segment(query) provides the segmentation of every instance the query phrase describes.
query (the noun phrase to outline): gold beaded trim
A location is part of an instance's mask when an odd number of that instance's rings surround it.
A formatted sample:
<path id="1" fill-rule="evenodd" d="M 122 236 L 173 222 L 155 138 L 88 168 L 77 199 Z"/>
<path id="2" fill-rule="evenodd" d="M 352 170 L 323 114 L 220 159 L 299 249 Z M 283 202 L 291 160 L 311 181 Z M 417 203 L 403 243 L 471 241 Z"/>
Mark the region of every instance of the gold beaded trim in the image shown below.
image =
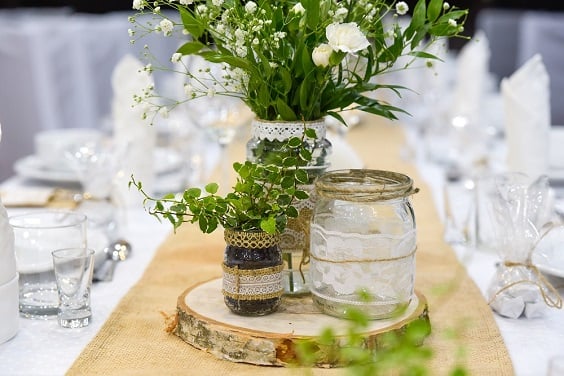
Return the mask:
<path id="1" fill-rule="evenodd" d="M 250 232 L 225 229 L 224 234 L 224 238 L 226 243 L 237 247 L 251 249 L 259 249 L 268 248 L 279 244 L 280 240 L 280 234 L 271 234 L 264 232 Z"/>
<path id="2" fill-rule="evenodd" d="M 241 300 L 261 300 L 281 297 L 283 293 L 282 278 L 283 265 L 279 265 L 271 267 L 256 269 L 241 269 L 237 267 L 229 267 L 223 264 L 223 285 L 222 292 L 224 296 L 234 299 Z"/>

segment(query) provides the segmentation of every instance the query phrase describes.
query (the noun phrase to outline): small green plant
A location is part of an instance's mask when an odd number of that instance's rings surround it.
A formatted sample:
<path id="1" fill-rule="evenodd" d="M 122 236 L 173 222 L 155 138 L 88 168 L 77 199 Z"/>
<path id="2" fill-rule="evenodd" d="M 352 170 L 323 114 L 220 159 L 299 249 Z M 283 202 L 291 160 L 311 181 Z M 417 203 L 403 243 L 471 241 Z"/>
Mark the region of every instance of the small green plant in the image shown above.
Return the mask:
<path id="1" fill-rule="evenodd" d="M 237 162 L 232 165 L 237 176 L 233 191 L 223 197 L 217 194 L 219 187 L 217 183 L 208 183 L 203 190 L 199 188 L 188 188 L 179 196 L 171 193 L 159 198 L 150 197 L 143 189 L 142 182 L 131 179 L 129 186 L 134 186 L 144 195 L 144 205 L 152 203 L 148 209 L 149 213 L 157 218 L 170 221 L 175 230 L 184 222 L 198 223 L 200 230 L 205 233 L 210 233 L 221 227 L 241 231 L 264 231 L 271 234 L 284 232 L 289 218 L 296 218 L 299 214 L 294 204 L 309 197 L 308 193 L 299 187 L 310 182 L 307 170 L 299 168 L 307 165 L 313 156 L 305 138 L 315 139 L 316 135 L 314 129 L 306 129 L 302 137 L 294 137 L 287 140 L 281 150 L 269 164 L 254 163 L 247 161 L 243 163 Z"/>
<path id="2" fill-rule="evenodd" d="M 366 314 L 354 307 L 349 307 L 346 317 L 348 324 L 345 333 L 337 334 L 333 328 L 327 326 L 314 340 L 308 339 L 298 343 L 296 350 L 298 357 L 298 365 L 310 367 L 318 363 L 320 359 L 344 366 L 346 375 L 357 376 L 403 375 L 416 376 L 430 375 L 429 362 L 434 356 L 433 350 L 423 342 L 430 335 L 431 327 L 428 318 L 421 318 L 412 322 L 401 330 L 391 331 L 380 336 L 376 343 L 370 343 L 364 334 L 370 321 Z M 451 376 L 463 376 L 468 375 L 466 369 L 457 363 L 447 373 Z"/>

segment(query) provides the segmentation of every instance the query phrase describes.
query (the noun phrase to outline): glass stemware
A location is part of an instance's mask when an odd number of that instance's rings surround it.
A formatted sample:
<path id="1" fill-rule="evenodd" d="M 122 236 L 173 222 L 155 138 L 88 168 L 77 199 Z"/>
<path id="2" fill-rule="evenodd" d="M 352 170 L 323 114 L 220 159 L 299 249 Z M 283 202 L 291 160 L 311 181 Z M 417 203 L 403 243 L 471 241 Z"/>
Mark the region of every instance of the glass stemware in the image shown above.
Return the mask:
<path id="1" fill-rule="evenodd" d="M 71 145 L 65 151 L 65 157 L 70 166 L 76 173 L 82 189 L 82 193 L 75 196 L 77 204 L 76 210 L 86 214 L 89 223 L 88 234 L 88 245 L 97 250 L 102 249 L 119 236 L 119 223 L 123 222 L 124 213 L 120 209 L 117 199 L 114 195 L 114 179 L 118 172 L 118 163 L 120 152 L 116 146 L 108 139 L 95 140 Z"/>
<path id="2" fill-rule="evenodd" d="M 188 111 L 188 115 L 197 127 L 205 131 L 208 136 L 220 147 L 220 190 L 227 189 L 230 182 L 230 159 L 228 155 L 228 149 L 231 144 L 244 125 L 250 124 L 253 114 L 243 102 L 238 98 L 222 96 L 215 96 L 211 98 L 205 97 L 192 100 L 191 105 Z"/>

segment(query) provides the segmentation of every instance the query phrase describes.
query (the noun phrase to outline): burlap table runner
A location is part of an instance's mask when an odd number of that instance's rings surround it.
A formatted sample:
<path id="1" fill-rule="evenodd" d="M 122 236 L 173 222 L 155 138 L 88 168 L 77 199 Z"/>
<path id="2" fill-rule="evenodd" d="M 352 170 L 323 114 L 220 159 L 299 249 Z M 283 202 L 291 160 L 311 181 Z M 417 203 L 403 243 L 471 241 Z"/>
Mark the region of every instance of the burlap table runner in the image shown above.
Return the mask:
<path id="1" fill-rule="evenodd" d="M 174 335 L 166 333 L 162 312 L 173 315 L 178 296 L 191 285 L 220 276 L 224 244 L 221 234 L 202 235 L 195 226 L 184 226 L 162 244 L 141 279 L 121 301 L 98 334 L 86 348 L 68 371 L 69 375 L 91 374 L 108 375 L 148 374 L 155 375 L 299 375 L 305 374 L 304 370 L 249 365 L 220 360 L 187 344 Z M 513 375 L 512 365 L 491 311 L 477 288 L 456 258 L 452 250 L 443 240 L 443 228 L 433 204 L 431 193 L 411 164 L 400 159 L 400 150 L 403 144 L 403 133 L 400 127 L 387 124 L 376 118 L 372 118 L 349 131 L 348 140 L 360 154 L 368 168 L 392 170 L 410 175 L 421 190 L 413 198 L 418 230 L 416 288 L 427 297 L 433 332 L 426 342 L 433 350 L 434 356 L 429 365 L 430 375 L 443 375 L 448 373 L 457 361 L 461 361 L 471 375 Z M 334 375 L 344 373 L 339 369 L 314 369 L 314 375 Z M 234 153 L 238 160 L 245 158 L 242 144 L 235 147 Z"/>

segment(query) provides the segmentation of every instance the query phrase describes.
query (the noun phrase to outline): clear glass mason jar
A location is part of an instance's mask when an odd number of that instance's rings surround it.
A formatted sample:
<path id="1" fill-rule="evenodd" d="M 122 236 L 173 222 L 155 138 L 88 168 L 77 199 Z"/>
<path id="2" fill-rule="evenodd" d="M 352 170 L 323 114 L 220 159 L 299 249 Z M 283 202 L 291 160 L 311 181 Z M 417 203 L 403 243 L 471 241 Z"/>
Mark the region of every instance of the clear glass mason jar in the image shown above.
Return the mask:
<path id="1" fill-rule="evenodd" d="M 414 293 L 416 235 L 416 224 L 410 197 L 416 190 L 410 177 L 399 173 L 387 171 L 358 169 L 354 170 L 338 170 L 325 173 L 315 181 L 316 202 L 313 213 L 311 228 L 311 250 L 310 270 L 312 298 L 324 313 L 343 318 L 350 306 L 360 309 L 371 319 L 389 318 L 402 313 L 409 304 Z"/>
<path id="2" fill-rule="evenodd" d="M 285 142 L 292 137 L 302 137 L 306 128 L 315 130 L 317 139 L 305 139 L 306 148 L 312 153 L 312 161 L 304 168 L 308 171 L 310 182 L 300 188 L 309 192 L 313 191 L 313 181 L 328 168 L 328 159 L 331 152 L 331 144 L 326 138 L 326 125 L 323 119 L 312 121 L 267 121 L 259 119 L 254 119 L 251 126 L 251 138 L 247 144 L 247 160 L 260 163 L 279 163 L 279 154 L 283 150 Z M 309 199 L 298 202 L 295 206 L 299 213 L 298 218 L 289 219 L 286 229 L 282 235 L 280 244 L 284 266 L 283 277 L 284 295 L 289 296 L 299 296 L 309 293 L 309 226 L 314 204 L 314 196 L 310 195 Z"/>

